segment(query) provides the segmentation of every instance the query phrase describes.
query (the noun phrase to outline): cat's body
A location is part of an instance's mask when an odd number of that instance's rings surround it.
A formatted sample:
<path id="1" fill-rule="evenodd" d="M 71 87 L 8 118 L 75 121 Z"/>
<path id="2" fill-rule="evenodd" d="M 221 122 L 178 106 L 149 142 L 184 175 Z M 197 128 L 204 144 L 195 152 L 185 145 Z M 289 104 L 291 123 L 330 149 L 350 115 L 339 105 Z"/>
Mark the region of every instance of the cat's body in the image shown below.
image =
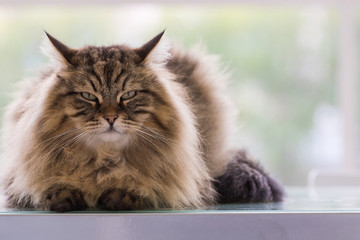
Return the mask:
<path id="1" fill-rule="evenodd" d="M 217 194 L 222 189 L 215 189 L 213 182 L 227 174 L 230 160 L 234 163 L 235 152 L 230 150 L 231 119 L 227 97 L 224 87 L 225 78 L 214 60 L 197 50 L 186 52 L 177 47 L 165 48 L 158 46 L 162 33 L 140 48 L 134 49 L 123 45 L 106 47 L 87 47 L 77 50 L 69 48 L 48 35 L 52 44 L 49 55 L 56 60 L 40 78 L 29 81 L 7 110 L 4 123 L 2 184 L 10 205 L 36 207 L 58 211 L 81 210 L 90 207 L 115 210 L 171 207 L 169 208 L 199 207 L 223 198 Z M 247 176 L 243 186 L 236 182 L 236 188 L 229 195 L 244 196 L 250 192 L 258 196 L 267 191 L 262 199 L 244 198 L 238 197 L 239 201 L 279 201 L 282 197 L 281 190 L 277 184 L 254 165 L 255 174 L 250 171 L 244 173 L 241 169 L 225 181 L 235 182 L 238 176 Z M 248 189 L 248 180 L 253 181 L 253 189 Z"/>

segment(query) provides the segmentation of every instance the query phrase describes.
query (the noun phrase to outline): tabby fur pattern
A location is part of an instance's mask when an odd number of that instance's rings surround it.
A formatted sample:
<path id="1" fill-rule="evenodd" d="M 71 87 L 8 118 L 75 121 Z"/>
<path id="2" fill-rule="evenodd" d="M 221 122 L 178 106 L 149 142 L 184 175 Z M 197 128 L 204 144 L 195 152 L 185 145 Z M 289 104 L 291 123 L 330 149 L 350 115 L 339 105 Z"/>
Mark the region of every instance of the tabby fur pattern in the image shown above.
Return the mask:
<path id="1" fill-rule="evenodd" d="M 208 55 L 197 46 L 187 51 L 162 39 L 164 31 L 139 48 L 132 48 L 126 45 L 116 45 L 104 47 L 88 46 L 78 49 L 69 48 L 48 33 L 44 50 L 51 63 L 39 76 L 22 82 L 22 87 L 6 111 L 3 130 L 1 182 L 9 207 L 34 207 L 61 212 L 97 207 L 108 210 L 137 210 L 141 209 L 199 207 L 219 201 L 226 202 L 232 201 L 253 202 L 281 201 L 282 197 L 282 188 L 256 164 L 242 164 L 246 162 L 253 163 L 242 152 L 231 150 L 231 133 L 233 129 L 231 109 L 226 88 L 226 75 L 221 71 L 216 57 Z"/>

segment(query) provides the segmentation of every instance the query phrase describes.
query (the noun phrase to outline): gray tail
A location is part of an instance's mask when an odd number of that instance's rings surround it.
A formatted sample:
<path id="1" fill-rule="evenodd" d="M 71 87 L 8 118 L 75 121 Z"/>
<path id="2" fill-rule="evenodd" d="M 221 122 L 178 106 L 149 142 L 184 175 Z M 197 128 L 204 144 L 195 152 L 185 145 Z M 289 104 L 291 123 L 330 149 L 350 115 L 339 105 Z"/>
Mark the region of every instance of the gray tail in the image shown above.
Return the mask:
<path id="1" fill-rule="evenodd" d="M 282 186 L 277 181 L 267 174 L 261 166 L 248 158 L 247 154 L 243 151 L 239 151 L 228 165 L 226 170 L 223 175 L 220 176 L 215 179 L 214 184 L 215 188 L 218 193 L 218 203 L 249 203 L 272 202 L 279 202 L 283 200 L 285 194 Z"/>

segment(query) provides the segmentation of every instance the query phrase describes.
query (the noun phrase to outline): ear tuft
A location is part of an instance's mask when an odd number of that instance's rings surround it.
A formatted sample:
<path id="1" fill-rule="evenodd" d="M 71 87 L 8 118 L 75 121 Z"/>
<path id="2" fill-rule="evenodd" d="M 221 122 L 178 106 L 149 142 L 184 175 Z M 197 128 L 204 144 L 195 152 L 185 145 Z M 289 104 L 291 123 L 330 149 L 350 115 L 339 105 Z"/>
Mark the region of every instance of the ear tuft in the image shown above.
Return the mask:
<path id="1" fill-rule="evenodd" d="M 143 45 L 142 47 L 135 49 L 136 54 L 140 57 L 140 62 L 138 63 L 144 63 L 142 62 L 153 64 L 161 64 L 166 62 L 170 55 L 168 49 L 169 51 L 169 45 L 166 39 L 161 40 L 164 34 L 165 30 Z"/>
<path id="2" fill-rule="evenodd" d="M 45 33 L 47 37 L 44 41 L 41 48 L 43 53 L 47 56 L 59 63 L 67 65 L 71 65 L 71 61 L 72 57 L 76 54 L 77 50 L 76 49 L 72 49 L 68 47 L 55 38 L 45 31 Z"/>

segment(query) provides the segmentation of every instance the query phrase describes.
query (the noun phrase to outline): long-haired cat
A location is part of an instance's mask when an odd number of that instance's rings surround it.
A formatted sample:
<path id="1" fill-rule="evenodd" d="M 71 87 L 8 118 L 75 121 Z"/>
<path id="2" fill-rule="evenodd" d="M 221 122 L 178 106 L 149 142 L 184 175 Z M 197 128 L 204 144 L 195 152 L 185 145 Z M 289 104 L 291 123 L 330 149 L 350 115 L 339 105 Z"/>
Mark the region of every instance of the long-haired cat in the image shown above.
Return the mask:
<path id="1" fill-rule="evenodd" d="M 88 46 L 78 49 L 71 49 L 47 33 L 48 44 L 44 49 L 51 62 L 39 77 L 22 82 L 22 88 L 6 111 L 3 128 L 2 185 L 9 206 L 21 207 L 35 207 L 62 212 L 93 207 L 110 210 L 198 207 L 217 202 L 257 202 L 280 201 L 283 195 L 282 188 L 256 164 L 249 160 L 244 152 L 232 150 L 230 136 L 232 132 L 231 111 L 225 86 L 226 76 L 220 70 L 215 58 L 196 48 L 187 51 L 161 41 L 163 32 L 139 48 L 132 48 L 126 45 L 117 45 L 105 47 Z"/>

